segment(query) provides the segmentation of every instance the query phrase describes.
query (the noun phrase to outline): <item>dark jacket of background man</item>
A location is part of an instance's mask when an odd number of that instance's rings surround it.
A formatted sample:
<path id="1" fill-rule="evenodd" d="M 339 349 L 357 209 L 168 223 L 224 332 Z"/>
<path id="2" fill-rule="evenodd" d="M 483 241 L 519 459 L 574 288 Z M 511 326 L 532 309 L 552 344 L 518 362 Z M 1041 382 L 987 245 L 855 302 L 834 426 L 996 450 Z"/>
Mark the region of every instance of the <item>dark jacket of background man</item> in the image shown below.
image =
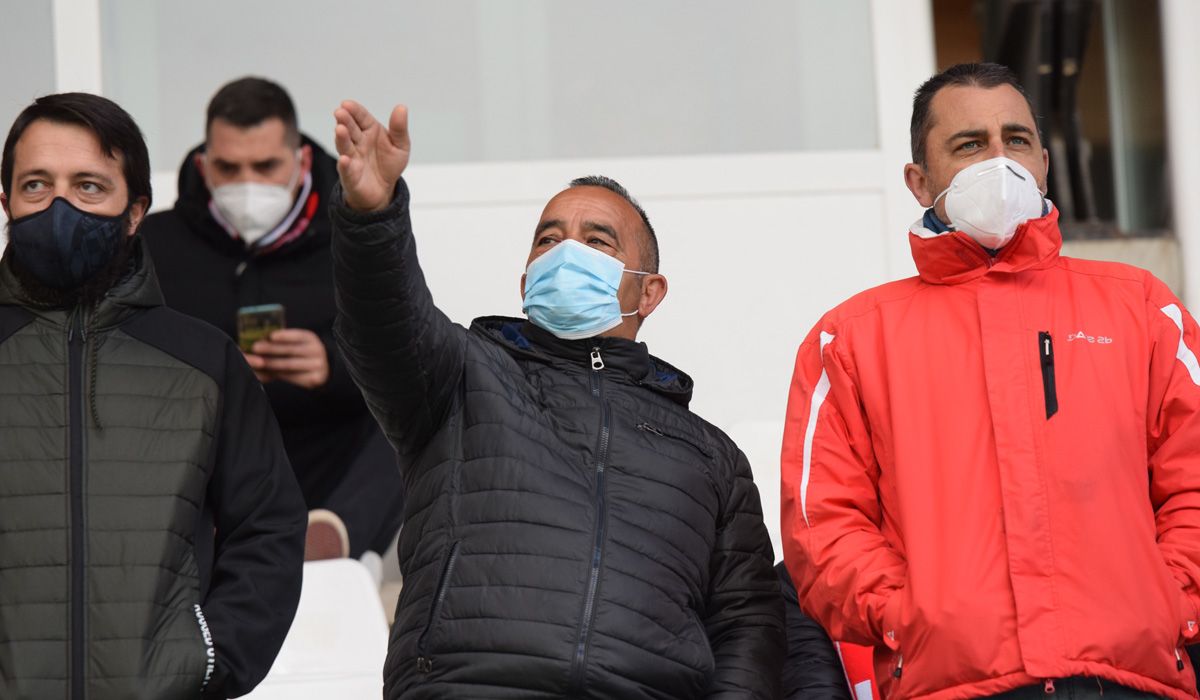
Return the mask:
<path id="1" fill-rule="evenodd" d="M 200 145 L 184 158 L 178 181 L 178 199 L 173 209 L 148 216 L 141 227 L 156 264 L 168 306 L 214 325 L 232 338 L 237 338 L 236 317 L 240 307 L 280 302 L 285 308 L 287 326 L 315 331 L 325 346 L 330 368 L 328 383 L 312 391 L 281 380 L 263 384 L 280 427 L 287 452 L 309 507 L 331 508 L 344 520 L 350 535 L 352 557 L 367 549 L 384 553 L 402 521 L 402 493 L 395 459 L 335 348 L 331 331 L 335 315 L 327 197 L 337 178 L 334 159 L 305 135 L 301 142 L 313 150 L 312 191 L 300 216 L 309 220 L 305 233 L 263 255 L 249 249 L 218 224 L 208 209 L 211 195 L 194 162 L 204 146 Z"/>

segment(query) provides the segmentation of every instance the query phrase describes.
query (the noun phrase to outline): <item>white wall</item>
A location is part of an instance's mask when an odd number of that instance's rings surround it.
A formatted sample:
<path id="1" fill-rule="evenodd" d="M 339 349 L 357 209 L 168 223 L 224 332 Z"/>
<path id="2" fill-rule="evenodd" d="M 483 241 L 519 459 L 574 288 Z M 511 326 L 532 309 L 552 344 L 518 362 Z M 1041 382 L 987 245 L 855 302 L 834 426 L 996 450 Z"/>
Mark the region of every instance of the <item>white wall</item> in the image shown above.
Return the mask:
<path id="1" fill-rule="evenodd" d="M 477 315 L 504 313 L 520 316 L 519 279 L 542 205 L 574 176 L 598 172 L 618 179 L 640 199 L 659 234 L 663 272 L 671 283 L 668 298 L 643 327 L 642 338 L 655 354 L 687 371 L 697 381 L 693 409 L 731 434 L 750 458 L 764 502 L 764 512 L 779 557 L 779 457 L 783 417 L 796 347 L 823 312 L 858 290 L 914 273 L 905 232 L 922 211 L 902 184 L 902 167 L 908 160 L 908 120 L 912 91 L 933 72 L 931 22 L 925 0 L 874 0 L 870 6 L 876 95 L 879 111 L 877 149 L 851 151 L 438 165 L 421 164 L 418 155 L 408 174 L 420 256 L 436 302 L 455 320 L 464 324 Z"/>
<path id="2" fill-rule="evenodd" d="M 336 100 L 355 95 L 380 112 L 399 99 L 411 103 L 417 149 L 409 175 L 421 255 L 437 302 L 460 323 L 485 313 L 519 314 L 518 280 L 541 205 L 573 176 L 599 172 L 618 178 L 641 199 L 660 234 L 671 294 L 643 330 L 652 351 L 691 373 L 697 382 L 694 410 L 731 432 L 750 456 L 763 492 L 767 520 L 778 542 L 778 455 L 782 417 L 795 346 L 822 312 L 858 289 L 912 273 L 904 230 L 920 212 L 903 186 L 900 169 L 908 159 L 907 125 L 912 91 L 934 70 L 929 0 L 873 0 L 832 3 L 825 0 L 771 0 L 781 19 L 766 42 L 734 30 L 740 6 L 664 0 L 652 6 L 615 2 L 596 8 L 534 2 L 503 4 L 474 0 L 450 7 L 435 0 L 375 1 L 272 0 L 168 5 L 147 0 L 0 0 L 0 65 L 9 68 L 0 113 L 4 125 L 36 94 L 69 90 L 97 91 L 120 101 L 144 127 L 155 162 L 156 210 L 174 202 L 175 166 L 188 148 L 202 138 L 203 108 L 214 88 L 245 72 L 274 76 L 294 92 L 304 129 L 328 143 L 329 113 Z M 1193 85 L 1200 57 L 1185 28 L 1196 26 L 1197 4 L 1190 0 L 1162 1 L 1174 207 L 1189 306 L 1200 307 L 1200 284 L 1187 284 L 1187 271 L 1200 267 L 1200 182 L 1199 99 Z M 593 13 L 590 22 L 610 35 L 620 29 L 622 11 L 643 20 L 643 41 L 618 45 L 537 39 L 537 32 L 562 13 Z M 710 35 L 711 57 L 703 41 L 655 42 L 672 31 Z M 373 17 L 366 41 L 353 41 L 364 16 Z M 622 129 L 604 131 L 616 108 Z M 624 78 L 637 90 L 614 97 Z M 278 27 L 281 4 L 294 26 Z M 708 114 L 704 106 L 731 103 Z M 440 54 L 416 44 L 433 42 Z"/>
<path id="3" fill-rule="evenodd" d="M 495 314 L 521 315 L 519 282 L 535 226 L 545 202 L 576 176 L 599 173 L 618 179 L 642 202 L 658 234 L 670 294 L 641 332 L 652 352 L 689 373 L 697 383 L 692 409 L 731 434 L 750 458 L 763 499 L 764 515 L 779 557 L 779 456 L 784 412 L 796 347 L 824 311 L 863 288 L 914 273 L 905 232 L 921 211 L 902 183 L 902 167 L 909 160 L 908 121 L 912 91 L 933 72 L 932 27 L 927 0 L 870 0 L 870 21 L 859 29 L 871 36 L 875 130 L 866 141 L 877 147 L 851 150 L 624 158 L 596 158 L 438 164 L 422 163 L 420 131 L 414 126 L 414 158 L 408 172 L 419 254 L 436 303 L 454 320 L 465 325 L 475 316 Z M 174 200 L 174 172 L 161 170 L 154 181 L 158 209 Z M 824 69 L 836 73 L 837 55 L 832 46 Z M 839 110 L 838 100 L 821 95 L 829 111 Z M 382 116 L 387 104 L 371 106 Z"/>
<path id="4" fill-rule="evenodd" d="M 59 48 L 57 74 L 73 86 L 102 91 L 128 107 L 151 139 L 156 209 L 174 201 L 175 167 L 185 150 L 202 137 L 203 105 L 219 83 L 246 72 L 274 73 L 300 103 L 302 127 L 327 140 L 332 106 L 356 84 L 369 90 L 367 105 L 381 113 L 394 101 L 413 102 L 414 160 L 408 172 L 419 251 L 436 302 L 457 322 L 496 312 L 519 315 L 519 279 L 541 206 L 573 177 L 600 172 L 620 180 L 641 200 L 658 231 L 670 295 L 642 330 L 652 352 L 690 373 L 697 382 L 693 409 L 729 432 L 749 455 L 762 491 L 766 520 L 778 547 L 778 461 L 782 421 L 796 346 L 822 313 L 857 290 L 913 272 L 904 232 L 921 211 L 903 186 L 900 169 L 908 159 L 908 118 L 912 91 L 934 70 L 928 0 L 867 0 L 865 4 L 797 0 L 800 21 L 791 32 L 798 45 L 783 72 L 765 81 L 753 55 L 739 67 L 682 65 L 648 83 L 634 80 L 641 92 L 606 100 L 595 109 L 639 114 L 633 107 L 647 102 L 646 128 L 687 131 L 664 151 L 627 137 L 573 151 L 574 144 L 524 135 L 517 153 L 494 146 L 503 131 L 486 133 L 475 162 L 438 150 L 448 127 L 429 123 L 438 106 L 407 99 L 399 77 L 377 67 L 381 47 L 307 44 L 315 35 L 265 36 L 263 48 L 196 25 L 190 32 L 163 33 L 149 3 L 119 4 L 110 0 L 54 0 L 59 10 L 80 6 L 93 31 L 80 52 Z M 773 96 L 750 110 L 722 112 L 722 120 L 667 114 L 652 93 L 678 79 L 705 85 L 720 99 L 734 99 L 749 86 Z M 571 120 L 545 104 L 540 111 L 508 103 L 489 79 L 479 97 L 512 119 Z M 228 64 L 222 73 L 196 79 L 184 63 L 166 71 L 159 58 L 177 55 L 179 42 L 193 47 L 182 55 L 206 72 L 214 60 Z M 304 54 L 300 76 L 280 75 L 295 44 L 309 45 L 323 60 Z M 705 137 L 715 129 L 748 130 L 745 137 L 707 148 Z M 618 46 L 578 46 L 599 65 Z M 592 139 L 602 138 L 603 116 L 586 122 Z M 479 12 L 501 22 L 489 4 L 478 3 Z M 560 99 L 573 93 L 556 84 L 549 93 Z M 346 17 L 330 17 L 324 29 L 345 22 Z M 670 15 L 652 14 L 669 31 Z M 784 89 L 780 81 L 795 81 L 801 91 Z M 529 63 L 529 56 L 520 53 L 505 60 Z M 705 95 L 684 91 L 686 99 L 701 100 Z M 750 41 L 745 52 L 766 51 Z M 561 51 L 537 59 L 559 61 Z M 60 20 L 60 32 L 78 31 Z"/>
<path id="5" fill-rule="evenodd" d="M 1166 88 L 1165 92 L 1168 134 L 1168 167 L 1172 190 L 1173 227 L 1178 236 L 1183 257 L 1183 300 L 1193 314 L 1200 313 L 1200 281 L 1195 277 L 1200 269 L 1200 199 L 1195 195 L 1200 189 L 1200 131 L 1196 128 L 1200 120 L 1200 92 L 1195 81 L 1200 71 L 1200 46 L 1195 37 L 1195 28 L 1200 25 L 1200 3 L 1193 0 L 1162 0 L 1161 11 Z"/>

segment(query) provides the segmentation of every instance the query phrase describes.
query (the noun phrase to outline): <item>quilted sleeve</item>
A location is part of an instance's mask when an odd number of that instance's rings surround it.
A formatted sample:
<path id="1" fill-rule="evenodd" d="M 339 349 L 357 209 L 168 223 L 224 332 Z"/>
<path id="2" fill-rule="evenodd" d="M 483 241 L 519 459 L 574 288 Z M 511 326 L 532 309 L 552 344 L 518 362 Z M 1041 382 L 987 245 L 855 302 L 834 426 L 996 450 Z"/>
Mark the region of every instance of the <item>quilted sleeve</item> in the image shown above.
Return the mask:
<path id="1" fill-rule="evenodd" d="M 282 443 L 279 430 L 263 389 L 231 341 L 226 346 L 226 372 L 215 466 L 207 493 L 214 513 L 215 537 L 211 582 L 202 609 L 215 649 L 214 673 L 203 697 L 235 697 L 251 691 L 268 672 L 290 628 L 300 597 L 307 510 Z"/>
<path id="2" fill-rule="evenodd" d="M 401 464 L 410 464 L 447 418 L 458 392 L 465 356 L 466 330 L 450 321 L 434 304 L 419 265 L 409 217 L 409 196 L 406 184 L 400 180 L 391 206 L 379 212 L 361 214 L 347 207 L 339 184 L 331 194 L 335 291 L 338 312 L 334 333 L 351 376 L 362 391 L 368 406 L 401 458 Z"/>
<path id="3" fill-rule="evenodd" d="M 817 697 L 829 700 L 851 700 L 846 676 L 834 645 L 819 624 L 805 615 L 799 606 L 796 590 L 784 565 L 780 563 L 776 567 L 783 596 L 786 619 L 787 653 L 782 671 L 783 693 L 784 700 L 800 700 Z"/>
<path id="4" fill-rule="evenodd" d="M 1158 546 L 1182 591 L 1180 640 L 1196 641 L 1198 614 L 1200 610 L 1200 366 L 1196 354 L 1200 349 L 1200 331 L 1195 320 L 1163 284 L 1150 277 L 1147 312 L 1151 337 L 1150 387 L 1147 412 L 1147 435 L 1150 494 L 1154 508 Z"/>
<path id="5" fill-rule="evenodd" d="M 732 487 L 718 522 L 717 538 L 710 564 L 710 590 L 706 606 L 705 626 L 716 664 L 707 698 L 748 698 L 771 699 L 780 697 L 780 671 L 785 657 L 785 640 L 783 630 L 783 601 L 773 566 L 772 548 L 762 517 L 760 501 L 748 461 L 738 450 L 735 466 L 731 471 Z"/>
<path id="6" fill-rule="evenodd" d="M 882 511 L 878 496 L 879 468 L 873 454 L 870 436 L 854 380 L 838 356 L 838 339 L 832 329 L 823 330 L 822 320 L 799 347 L 787 408 L 781 463 L 782 531 L 784 556 L 804 610 L 822 624 L 833 639 L 871 646 L 886 644 L 895 649 L 896 642 L 884 623 L 884 607 L 905 584 L 907 565 L 900 552 L 892 547 L 881 532 Z"/>

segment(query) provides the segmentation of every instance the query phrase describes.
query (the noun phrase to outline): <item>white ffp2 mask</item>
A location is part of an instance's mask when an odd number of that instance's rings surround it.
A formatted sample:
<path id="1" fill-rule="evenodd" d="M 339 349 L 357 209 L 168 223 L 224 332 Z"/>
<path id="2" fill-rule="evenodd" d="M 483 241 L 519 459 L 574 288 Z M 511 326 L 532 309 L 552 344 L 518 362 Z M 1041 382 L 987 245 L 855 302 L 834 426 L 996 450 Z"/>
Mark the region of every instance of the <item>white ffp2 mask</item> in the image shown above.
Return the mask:
<path id="1" fill-rule="evenodd" d="M 934 203 L 945 196 L 945 212 L 950 224 L 969 235 L 986 248 L 995 249 L 1001 248 L 1011 240 L 1020 224 L 1043 215 L 1043 196 L 1032 174 L 1016 161 L 1005 157 L 998 157 L 976 163 L 958 172 L 951 181 L 950 186 L 935 198 Z"/>
<path id="2" fill-rule="evenodd" d="M 250 182 L 240 182 L 210 188 L 214 205 L 221 216 L 237 233 L 247 247 L 251 246 L 283 221 L 293 206 L 293 190 L 301 173 L 300 155 L 298 151 L 296 169 L 288 185 L 280 185 Z"/>

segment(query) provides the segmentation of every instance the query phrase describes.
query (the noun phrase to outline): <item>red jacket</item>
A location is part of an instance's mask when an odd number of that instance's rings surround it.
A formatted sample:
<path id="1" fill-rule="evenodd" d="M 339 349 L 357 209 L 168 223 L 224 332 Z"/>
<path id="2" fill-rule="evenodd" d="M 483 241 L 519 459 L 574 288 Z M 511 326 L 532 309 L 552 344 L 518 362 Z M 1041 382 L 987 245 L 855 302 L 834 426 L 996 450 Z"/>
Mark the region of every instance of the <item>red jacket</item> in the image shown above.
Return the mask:
<path id="1" fill-rule="evenodd" d="M 938 236 L 916 226 L 909 238 L 920 275 L 860 293 L 824 316 L 799 348 L 789 401 L 782 456 L 784 554 L 805 611 L 826 626 L 832 638 L 875 646 L 876 673 L 889 700 L 915 697 L 968 698 L 1073 675 L 1091 675 L 1172 698 L 1196 697 L 1195 679 L 1180 646 L 1195 635 L 1200 590 L 1200 328 L 1167 288 L 1149 273 L 1126 265 L 1062 258 L 1056 210 L 1027 223 L 995 258 L 959 231 Z"/>

